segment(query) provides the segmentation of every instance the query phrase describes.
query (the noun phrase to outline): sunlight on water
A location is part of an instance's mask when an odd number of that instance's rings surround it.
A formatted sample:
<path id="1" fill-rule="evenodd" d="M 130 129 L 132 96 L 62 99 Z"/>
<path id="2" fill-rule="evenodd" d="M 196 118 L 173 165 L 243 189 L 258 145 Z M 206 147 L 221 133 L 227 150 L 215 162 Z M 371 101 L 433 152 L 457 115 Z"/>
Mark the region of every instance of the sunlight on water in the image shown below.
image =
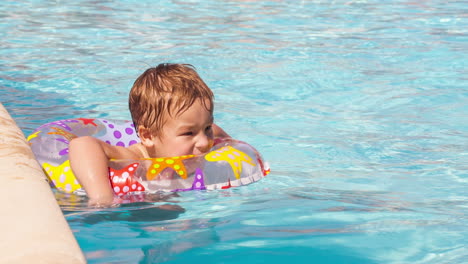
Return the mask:
<path id="1" fill-rule="evenodd" d="M 72 3 L 43 1 L 3 1 L 0 5 L 0 46 L 0 99 L 26 134 L 45 122 L 74 117 L 129 119 L 126 96 L 135 79 L 144 69 L 167 61 L 193 64 L 216 95 L 215 120 L 234 137 L 249 142 L 260 151 L 272 167 L 272 173 L 260 182 L 247 186 L 228 190 L 144 196 L 136 202 L 105 210 L 87 208 L 85 198 L 56 192 L 56 196 L 87 258 L 90 263 L 182 263 L 211 260 L 222 263 L 310 262 L 311 257 L 317 263 L 464 263 L 467 257 L 467 223 L 468 143 L 467 36 L 468 20 L 463 2 L 426 1 L 242 1 L 76 1 Z"/>

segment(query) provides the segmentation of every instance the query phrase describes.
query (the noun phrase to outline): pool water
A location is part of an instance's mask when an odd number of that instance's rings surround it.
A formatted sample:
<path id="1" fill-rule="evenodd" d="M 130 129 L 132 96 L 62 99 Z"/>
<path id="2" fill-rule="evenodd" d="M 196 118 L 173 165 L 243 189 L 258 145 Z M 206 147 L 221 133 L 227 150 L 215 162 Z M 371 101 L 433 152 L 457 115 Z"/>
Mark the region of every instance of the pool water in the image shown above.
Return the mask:
<path id="1" fill-rule="evenodd" d="M 5 0 L 0 5 L 0 99 L 26 135 L 43 123 L 74 117 L 129 119 L 127 104 L 128 92 L 135 78 L 147 68 L 162 62 L 192 63 L 216 95 L 215 121 L 234 137 L 253 144 L 271 164 L 272 173 L 263 180 L 247 186 L 225 190 L 151 195 L 141 202 L 124 204 L 117 208 L 98 210 L 87 207 L 84 197 L 56 193 L 57 198 L 89 263 L 432 263 L 465 263 L 468 258 L 468 70 L 468 9 L 465 1 L 239 1 L 232 0 L 220 1 L 79 1 L 66 2 Z"/>

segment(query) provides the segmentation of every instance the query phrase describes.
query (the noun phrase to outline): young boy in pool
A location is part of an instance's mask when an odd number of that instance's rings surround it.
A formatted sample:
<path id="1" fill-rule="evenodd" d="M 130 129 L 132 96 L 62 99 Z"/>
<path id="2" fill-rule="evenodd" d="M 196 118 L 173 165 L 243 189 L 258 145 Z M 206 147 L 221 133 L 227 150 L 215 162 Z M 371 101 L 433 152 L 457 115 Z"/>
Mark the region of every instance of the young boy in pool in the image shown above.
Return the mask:
<path id="1" fill-rule="evenodd" d="M 69 148 L 69 156 L 72 170 L 89 197 L 90 205 L 111 205 L 114 200 L 114 194 L 108 176 L 108 160 L 113 159 L 135 159 L 177 156 L 195 154 L 201 154 L 209 151 L 213 144 L 215 138 L 230 137 L 227 133 L 213 123 L 213 93 L 199 76 L 191 65 L 183 64 L 169 64 L 165 63 L 147 70 L 136 79 L 129 95 L 129 107 L 133 121 L 141 142 L 128 147 L 114 146 L 92 137 L 81 137 L 71 140 Z"/>

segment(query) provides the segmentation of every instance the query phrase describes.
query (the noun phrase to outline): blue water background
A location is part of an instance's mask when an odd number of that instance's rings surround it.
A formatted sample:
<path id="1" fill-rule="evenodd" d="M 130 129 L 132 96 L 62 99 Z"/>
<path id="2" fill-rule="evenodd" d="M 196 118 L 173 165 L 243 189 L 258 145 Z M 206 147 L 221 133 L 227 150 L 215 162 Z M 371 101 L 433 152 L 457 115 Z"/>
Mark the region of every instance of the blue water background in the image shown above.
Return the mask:
<path id="1" fill-rule="evenodd" d="M 136 77 L 147 68 L 162 62 L 192 63 L 216 95 L 215 120 L 235 138 L 251 142 L 270 163 L 273 172 L 260 182 L 240 188 L 208 192 L 186 192 L 167 197 L 150 197 L 147 202 L 124 205 L 118 208 L 102 210 L 89 209 L 82 197 L 55 194 L 89 263 L 461 263 L 468 259 L 467 191 L 468 187 L 468 3 L 464 1 L 211 1 L 6 1 L 0 7 L 0 99 L 26 135 L 41 124 L 59 119 L 77 117 L 130 119 L 127 104 L 128 91 Z M 161 209 L 161 205 L 183 208 L 184 212 Z"/>

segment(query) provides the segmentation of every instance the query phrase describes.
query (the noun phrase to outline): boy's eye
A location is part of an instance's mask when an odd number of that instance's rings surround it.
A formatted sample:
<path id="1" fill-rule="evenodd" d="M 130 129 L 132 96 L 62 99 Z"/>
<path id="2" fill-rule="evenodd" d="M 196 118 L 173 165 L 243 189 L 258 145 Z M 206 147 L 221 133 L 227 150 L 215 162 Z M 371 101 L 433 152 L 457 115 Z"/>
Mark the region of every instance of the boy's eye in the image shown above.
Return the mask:
<path id="1" fill-rule="evenodd" d="M 182 133 L 183 136 L 189 136 L 193 135 L 193 132 L 189 131 Z"/>
<path id="2" fill-rule="evenodd" d="M 212 128 L 211 124 L 210 126 L 207 126 L 205 130 L 208 131 L 210 131 Z"/>

